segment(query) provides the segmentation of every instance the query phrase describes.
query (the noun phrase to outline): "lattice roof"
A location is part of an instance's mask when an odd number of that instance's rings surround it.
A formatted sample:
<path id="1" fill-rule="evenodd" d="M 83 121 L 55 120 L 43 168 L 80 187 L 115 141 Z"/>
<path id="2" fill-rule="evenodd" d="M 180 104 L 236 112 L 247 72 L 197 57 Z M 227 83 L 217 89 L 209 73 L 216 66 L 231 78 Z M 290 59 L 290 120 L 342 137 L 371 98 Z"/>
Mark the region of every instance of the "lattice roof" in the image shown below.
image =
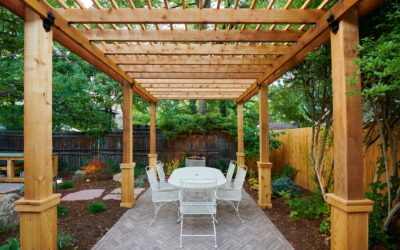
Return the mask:
<path id="1" fill-rule="evenodd" d="M 286 71 L 303 60 L 306 52 L 329 40 L 329 29 L 326 19 L 331 11 L 337 18 L 358 3 L 360 14 L 366 13 L 375 6 L 368 0 L 348 0 L 335 4 L 333 0 L 279 0 L 234 0 L 229 8 L 221 4 L 221 0 L 206 1 L 209 7 L 205 8 L 203 0 L 195 2 L 187 2 L 183 0 L 179 3 L 158 0 L 154 1 L 147 0 L 135 1 L 137 7 L 132 0 L 83 0 L 48 0 L 40 2 L 36 0 L 0 0 L 0 4 L 7 5 L 7 1 L 29 5 L 45 18 L 49 9 L 56 15 L 54 39 L 96 66 L 121 83 L 126 82 L 133 84 L 135 92 L 148 101 L 154 102 L 160 99 L 233 99 L 237 102 L 244 102 L 257 93 L 259 84 L 270 84 Z"/>

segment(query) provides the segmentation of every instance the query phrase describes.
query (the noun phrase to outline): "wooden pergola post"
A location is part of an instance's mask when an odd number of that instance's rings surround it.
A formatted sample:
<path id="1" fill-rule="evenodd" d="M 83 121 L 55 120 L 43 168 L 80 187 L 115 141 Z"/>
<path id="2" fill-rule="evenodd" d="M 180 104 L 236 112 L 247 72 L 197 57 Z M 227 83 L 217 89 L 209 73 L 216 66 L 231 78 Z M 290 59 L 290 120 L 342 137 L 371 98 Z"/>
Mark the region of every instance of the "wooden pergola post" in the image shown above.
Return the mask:
<path id="1" fill-rule="evenodd" d="M 346 93 L 353 90 L 360 91 L 360 80 L 358 77 L 356 86 L 351 86 L 348 79 L 354 76 L 354 74 L 358 69 L 354 62 L 357 58 L 357 54 L 356 47 L 359 43 L 358 28 L 358 16 L 357 9 L 353 9 L 344 15 L 339 23 L 339 29 L 337 33 L 331 33 L 332 73 L 333 87 L 334 155 L 335 166 L 334 171 L 334 194 L 328 194 L 328 201 L 331 205 L 332 236 L 331 241 L 331 249 L 368 249 L 368 212 L 372 210 L 372 201 L 364 199 L 363 182 L 362 137 L 362 119 L 361 98 L 358 92 L 355 96 L 350 96 Z"/>
<path id="2" fill-rule="evenodd" d="M 130 84 L 126 82 L 123 86 L 123 102 L 122 106 L 123 116 L 123 150 L 122 163 L 120 164 L 121 172 L 121 190 L 122 194 L 120 206 L 123 207 L 129 208 L 133 207 L 135 203 L 134 196 L 134 170 L 135 164 L 133 161 L 133 134 L 132 111 L 132 101 L 133 95 L 132 88 Z"/>
<path id="3" fill-rule="evenodd" d="M 271 172 L 272 164 L 269 159 L 269 126 L 268 122 L 269 118 L 268 105 L 268 86 L 261 84 L 259 92 L 259 126 L 260 148 L 260 157 L 259 162 L 257 162 L 258 171 L 259 189 L 259 193 L 258 206 L 263 209 L 272 207 L 271 196 L 272 191 L 271 184 Z"/>
<path id="4" fill-rule="evenodd" d="M 156 143 L 156 104 L 154 103 L 150 103 L 150 153 L 148 154 L 149 160 L 149 166 L 155 166 L 157 162 Z"/>
<path id="5" fill-rule="evenodd" d="M 20 212 L 20 235 L 21 249 L 57 249 L 57 215 L 56 206 L 60 201 L 60 194 L 53 194 L 52 189 L 52 81 L 52 55 L 53 35 L 52 31 L 46 32 L 43 27 L 43 20 L 35 12 L 26 7 L 25 12 L 24 78 L 24 172 L 25 176 L 24 181 L 25 190 L 23 199 L 16 201 L 16 210 Z"/>
<path id="6" fill-rule="evenodd" d="M 238 149 L 236 154 L 237 156 L 237 163 L 239 166 L 245 164 L 244 142 L 243 125 L 243 103 L 238 103 L 237 106 L 237 135 L 238 144 L 237 145 Z"/>

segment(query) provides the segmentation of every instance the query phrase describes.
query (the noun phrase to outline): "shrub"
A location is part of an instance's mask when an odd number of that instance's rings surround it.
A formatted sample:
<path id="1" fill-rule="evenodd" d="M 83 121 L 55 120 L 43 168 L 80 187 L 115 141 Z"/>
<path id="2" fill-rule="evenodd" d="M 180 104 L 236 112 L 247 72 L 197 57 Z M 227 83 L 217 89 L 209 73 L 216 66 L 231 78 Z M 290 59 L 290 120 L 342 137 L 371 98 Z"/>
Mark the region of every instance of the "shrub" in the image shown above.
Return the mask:
<path id="1" fill-rule="evenodd" d="M 96 214 L 102 212 L 106 210 L 106 207 L 104 203 L 100 202 L 92 202 L 88 205 L 88 209 L 89 213 L 94 214 Z"/>
<path id="2" fill-rule="evenodd" d="M 220 161 L 219 159 L 218 165 L 218 169 L 221 170 L 222 173 L 226 173 L 228 170 L 228 166 L 225 161 L 221 159 Z"/>
<path id="3" fill-rule="evenodd" d="M 134 184 L 135 187 L 144 187 L 145 185 L 144 181 L 142 179 L 138 178 L 139 179 L 135 179 Z"/>
<path id="4" fill-rule="evenodd" d="M 249 178 L 257 178 L 257 172 L 255 170 L 251 169 L 249 169 L 247 173 Z"/>
<path id="5" fill-rule="evenodd" d="M 63 249 L 68 247 L 73 246 L 74 240 L 75 240 L 72 236 L 61 231 L 59 231 L 57 237 L 58 243 L 58 247 L 59 249 Z"/>
<path id="6" fill-rule="evenodd" d="M 66 181 L 58 185 L 58 188 L 61 189 L 71 189 L 75 187 L 75 184 L 71 181 Z"/>
<path id="7" fill-rule="evenodd" d="M 109 158 L 108 160 L 107 158 L 105 165 L 108 172 L 113 175 L 118 173 L 122 171 L 121 170 L 119 164 L 116 163 L 113 159 Z"/>
<path id="8" fill-rule="evenodd" d="M 57 207 L 57 213 L 58 217 L 60 217 L 68 214 L 69 213 L 69 209 L 68 206 L 60 204 L 58 204 Z"/>
<path id="9" fill-rule="evenodd" d="M 20 248 L 20 243 L 18 238 L 13 238 L 11 237 L 6 240 L 6 244 L 5 244 L 1 246 L 0 245 L 0 250 L 19 250 Z"/>
<path id="10" fill-rule="evenodd" d="M 293 209 L 290 214 L 291 220 L 296 220 L 299 218 L 312 219 L 325 218 L 329 218 L 330 214 L 330 210 L 329 206 L 322 198 L 319 194 L 312 194 L 314 195 L 299 197 L 301 198 L 295 198 L 292 200 L 287 200 L 286 203 Z"/>
<path id="11" fill-rule="evenodd" d="M 248 182 L 250 186 L 250 189 L 258 191 L 259 189 L 258 179 L 256 178 L 250 178 L 249 177 Z"/>
<path id="12" fill-rule="evenodd" d="M 296 169 L 287 164 L 284 164 L 284 166 L 282 170 L 282 172 L 280 176 L 281 177 L 287 177 L 294 181 L 294 180 L 296 176 L 299 171 L 299 170 Z"/>
<path id="13" fill-rule="evenodd" d="M 290 192 L 291 196 L 297 195 L 298 193 L 298 189 L 290 178 L 286 177 L 282 177 L 277 179 L 272 182 L 272 191 L 274 195 L 278 195 L 283 191 Z"/>
<path id="14" fill-rule="evenodd" d="M 174 170 L 179 167 L 179 161 L 177 160 L 173 160 L 171 161 L 166 163 L 167 169 L 167 175 L 171 175 Z"/>

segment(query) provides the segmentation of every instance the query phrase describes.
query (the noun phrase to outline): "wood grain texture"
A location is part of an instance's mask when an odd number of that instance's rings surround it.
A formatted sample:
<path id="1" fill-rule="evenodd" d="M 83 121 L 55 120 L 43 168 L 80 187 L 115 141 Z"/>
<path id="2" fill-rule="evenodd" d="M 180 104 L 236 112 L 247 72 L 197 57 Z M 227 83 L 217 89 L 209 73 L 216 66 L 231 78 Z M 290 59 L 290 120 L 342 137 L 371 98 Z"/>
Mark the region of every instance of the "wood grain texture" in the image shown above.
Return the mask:
<path id="1" fill-rule="evenodd" d="M 135 24 L 159 24 L 172 23 L 181 24 L 185 23 L 192 24 L 260 24 L 300 24 L 315 23 L 325 12 L 324 10 L 312 9 L 303 10 L 301 9 L 247 9 L 213 9 L 209 8 L 205 9 L 190 8 L 186 9 L 155 8 L 151 9 L 143 8 L 130 9 L 126 8 L 114 9 L 96 9 L 92 8 L 84 9 L 77 9 L 72 8 L 68 9 L 61 9 L 57 11 L 72 23 L 103 23 L 126 24 L 132 23 Z"/>
<path id="2" fill-rule="evenodd" d="M 201 44 L 139 44 L 135 45 L 129 44 L 96 44 L 97 47 L 103 51 L 106 55 L 121 54 L 125 54 L 132 55 L 137 54 L 141 55 L 146 54 L 177 55 L 281 55 L 291 50 L 291 46 L 283 45 L 241 45 Z"/>

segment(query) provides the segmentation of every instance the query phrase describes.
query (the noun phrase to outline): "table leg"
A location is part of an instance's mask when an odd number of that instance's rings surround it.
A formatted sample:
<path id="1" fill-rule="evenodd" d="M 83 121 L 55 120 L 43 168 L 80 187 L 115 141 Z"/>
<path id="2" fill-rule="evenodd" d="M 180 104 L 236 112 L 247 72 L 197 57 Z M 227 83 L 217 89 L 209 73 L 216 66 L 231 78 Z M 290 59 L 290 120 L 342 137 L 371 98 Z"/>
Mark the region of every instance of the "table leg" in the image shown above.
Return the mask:
<path id="1" fill-rule="evenodd" d="M 14 178 L 15 176 L 15 165 L 14 160 L 7 160 L 7 177 L 10 178 Z"/>

